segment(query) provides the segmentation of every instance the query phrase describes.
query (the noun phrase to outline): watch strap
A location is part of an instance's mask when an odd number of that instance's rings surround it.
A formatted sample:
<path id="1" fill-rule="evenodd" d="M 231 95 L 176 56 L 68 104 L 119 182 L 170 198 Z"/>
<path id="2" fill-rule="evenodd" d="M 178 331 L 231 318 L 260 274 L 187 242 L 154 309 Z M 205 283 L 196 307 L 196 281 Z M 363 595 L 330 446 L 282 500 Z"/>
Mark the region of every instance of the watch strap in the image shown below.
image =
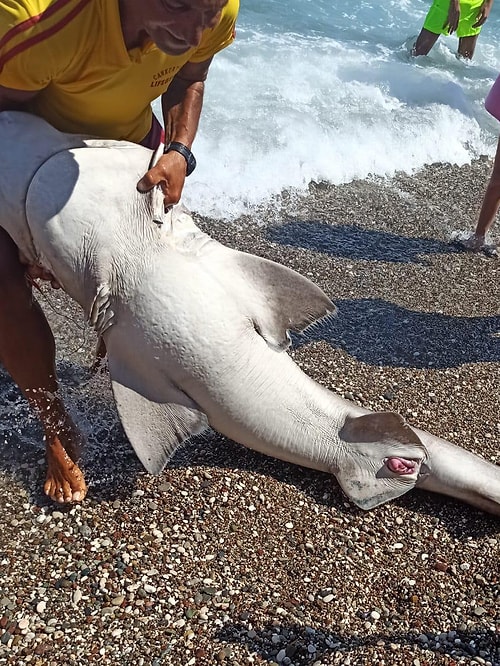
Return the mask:
<path id="1" fill-rule="evenodd" d="M 171 151 L 174 151 L 179 153 L 185 158 L 186 162 L 186 176 L 188 176 L 193 172 L 196 167 L 196 160 L 193 154 L 189 148 L 181 142 L 177 142 L 173 141 L 166 145 L 164 152 L 165 154 Z"/>

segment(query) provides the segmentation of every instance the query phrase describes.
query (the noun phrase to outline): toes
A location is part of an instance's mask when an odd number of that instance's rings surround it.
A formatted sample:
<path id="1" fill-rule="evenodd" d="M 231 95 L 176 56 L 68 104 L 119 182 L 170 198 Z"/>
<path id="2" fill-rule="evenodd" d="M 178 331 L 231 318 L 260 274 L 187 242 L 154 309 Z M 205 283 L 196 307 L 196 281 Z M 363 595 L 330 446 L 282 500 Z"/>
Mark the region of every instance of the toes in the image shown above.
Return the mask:
<path id="1" fill-rule="evenodd" d="M 64 489 L 64 487 L 56 485 L 58 484 L 51 479 L 46 481 L 44 485 L 44 491 L 47 496 L 55 502 L 62 504 L 68 502 L 68 491 Z"/>
<path id="2" fill-rule="evenodd" d="M 44 488 L 46 495 L 56 502 L 62 504 L 81 502 L 85 497 L 87 490 L 83 473 L 75 462 L 77 452 L 81 439 L 79 432 L 72 426 L 72 422 L 67 420 L 71 427 L 66 431 L 47 440 L 46 452 L 47 458 L 47 474 Z"/>
<path id="3" fill-rule="evenodd" d="M 54 501 L 58 503 L 64 503 L 64 488 L 58 485 L 56 481 L 52 478 L 48 478 L 44 485 L 44 491 L 47 496 Z"/>
<path id="4" fill-rule="evenodd" d="M 87 487 L 80 472 L 77 478 L 69 481 L 67 480 L 58 480 L 57 477 L 48 476 L 44 486 L 44 491 L 47 496 L 54 501 L 61 504 L 80 502 L 84 499 L 87 491 Z"/>

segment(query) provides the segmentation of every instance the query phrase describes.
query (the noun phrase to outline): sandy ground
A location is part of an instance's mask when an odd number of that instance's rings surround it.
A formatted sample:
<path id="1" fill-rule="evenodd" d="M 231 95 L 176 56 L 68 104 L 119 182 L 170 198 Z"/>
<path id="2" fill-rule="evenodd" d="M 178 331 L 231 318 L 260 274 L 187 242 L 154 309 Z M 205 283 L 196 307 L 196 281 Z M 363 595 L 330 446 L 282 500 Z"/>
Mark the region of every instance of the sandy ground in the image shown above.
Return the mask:
<path id="1" fill-rule="evenodd" d="M 72 664 L 176 666 L 225 664 L 360 665 L 500 664 L 500 520 L 453 500 L 419 491 L 365 514 L 348 503 L 333 478 L 257 455 L 213 433 L 194 440 L 178 453 L 160 477 L 149 477 L 141 468 L 118 423 L 106 376 L 92 377 L 88 372 L 94 341 L 74 305 L 62 293 L 45 290 L 41 301 L 56 332 L 62 391 L 89 441 L 82 458 L 91 489 L 83 505 L 67 509 L 52 505 L 41 493 L 44 471 L 42 433 L 8 377 L 0 374 L 0 507 L 0 664 L 50 666 Z M 447 242 L 452 230 L 469 228 L 476 215 L 490 167 L 486 159 L 469 166 L 432 165 L 413 177 L 401 176 L 389 181 L 361 181 L 338 187 L 312 185 L 306 198 L 287 195 L 256 217 L 232 223 L 202 219 L 199 225 L 227 245 L 276 260 L 302 273 L 320 285 L 338 306 L 338 318 L 294 340 L 293 358 L 311 377 L 345 397 L 374 410 L 397 410 L 414 426 L 425 428 L 500 465 L 500 261 L 459 251 Z"/>

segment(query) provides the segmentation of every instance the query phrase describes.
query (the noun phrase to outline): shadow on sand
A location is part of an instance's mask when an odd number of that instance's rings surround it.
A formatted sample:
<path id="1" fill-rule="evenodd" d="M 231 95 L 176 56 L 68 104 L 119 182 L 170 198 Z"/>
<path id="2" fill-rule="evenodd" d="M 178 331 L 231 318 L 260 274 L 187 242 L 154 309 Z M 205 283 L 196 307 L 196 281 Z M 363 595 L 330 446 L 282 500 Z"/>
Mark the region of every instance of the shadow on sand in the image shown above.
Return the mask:
<path id="1" fill-rule="evenodd" d="M 395 367 L 422 368 L 445 368 L 456 367 L 466 363 L 495 362 L 500 361 L 500 316 L 480 317 L 459 317 L 435 313 L 416 312 L 381 299 L 348 299 L 335 302 L 338 309 L 338 316 L 329 318 L 312 326 L 304 335 L 293 335 L 294 348 L 309 342 L 323 340 L 335 348 L 342 348 L 353 357 L 367 364 Z"/>
<path id="2" fill-rule="evenodd" d="M 301 248 L 323 253 L 331 256 L 355 260 L 427 264 L 426 255 L 464 253 L 461 249 L 454 245 L 433 239 L 404 237 L 400 235 L 375 229 L 369 230 L 353 225 L 331 225 L 317 221 L 291 221 L 279 226 L 270 227 L 265 234 L 269 240 L 282 245 Z"/>
<path id="3" fill-rule="evenodd" d="M 246 644 L 250 652 L 256 653 L 266 662 L 275 663 L 277 655 L 282 649 L 296 666 L 306 666 L 316 662 L 331 663 L 328 659 L 339 652 L 346 659 L 349 654 L 365 647 L 378 647 L 381 653 L 387 650 L 391 664 L 395 655 L 389 646 L 396 644 L 401 652 L 406 646 L 411 648 L 413 658 L 421 657 L 423 663 L 428 663 L 428 656 L 423 651 L 430 651 L 436 654 L 461 659 L 460 663 L 479 663 L 474 659 L 481 651 L 492 664 L 499 664 L 500 646 L 494 635 L 485 635 L 484 631 L 469 631 L 463 632 L 452 628 L 442 640 L 433 632 L 417 634 L 413 633 L 403 633 L 379 632 L 369 635 L 359 635 L 348 636 L 336 633 L 325 627 L 270 624 L 261 628 L 253 626 L 251 632 L 246 625 L 242 623 L 225 625 L 218 634 L 218 639 L 230 644 Z M 279 643 L 274 645 L 271 638 L 273 635 L 279 637 Z"/>

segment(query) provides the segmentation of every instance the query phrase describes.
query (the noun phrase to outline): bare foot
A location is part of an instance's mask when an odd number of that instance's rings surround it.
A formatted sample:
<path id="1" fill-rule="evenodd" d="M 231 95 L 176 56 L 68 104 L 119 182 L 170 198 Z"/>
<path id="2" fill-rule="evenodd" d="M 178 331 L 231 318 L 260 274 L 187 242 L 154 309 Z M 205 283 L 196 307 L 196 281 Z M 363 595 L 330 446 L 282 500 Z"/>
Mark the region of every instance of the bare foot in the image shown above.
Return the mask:
<path id="1" fill-rule="evenodd" d="M 450 240 L 453 242 L 470 251 L 477 252 L 481 251 L 485 242 L 484 236 L 480 236 L 470 231 L 454 231 L 451 235 Z"/>
<path id="2" fill-rule="evenodd" d="M 451 233 L 450 241 L 471 252 L 481 252 L 490 257 L 499 257 L 499 248 L 494 244 L 487 244 L 485 236 L 479 235 L 473 232 L 459 231 L 455 231 Z"/>
<path id="3" fill-rule="evenodd" d="M 87 488 L 83 474 L 76 462 L 82 442 L 82 436 L 68 416 L 66 423 L 58 434 L 46 435 L 46 446 L 47 474 L 44 486 L 44 492 L 54 501 L 61 503 L 81 502 L 87 494 Z"/>
<path id="4" fill-rule="evenodd" d="M 472 234 L 469 238 L 463 240 L 462 243 L 463 247 L 468 250 L 474 252 L 480 252 L 484 248 L 485 244 L 485 240 L 484 236 L 477 236 L 476 234 Z"/>
<path id="5" fill-rule="evenodd" d="M 472 252 L 481 252 L 488 257 L 493 258 L 493 257 L 498 258 L 499 256 L 499 252 L 498 247 L 494 244 L 489 244 L 485 242 L 485 238 L 481 236 L 472 235 L 467 241 L 462 242 L 462 246 L 466 249 Z"/>

